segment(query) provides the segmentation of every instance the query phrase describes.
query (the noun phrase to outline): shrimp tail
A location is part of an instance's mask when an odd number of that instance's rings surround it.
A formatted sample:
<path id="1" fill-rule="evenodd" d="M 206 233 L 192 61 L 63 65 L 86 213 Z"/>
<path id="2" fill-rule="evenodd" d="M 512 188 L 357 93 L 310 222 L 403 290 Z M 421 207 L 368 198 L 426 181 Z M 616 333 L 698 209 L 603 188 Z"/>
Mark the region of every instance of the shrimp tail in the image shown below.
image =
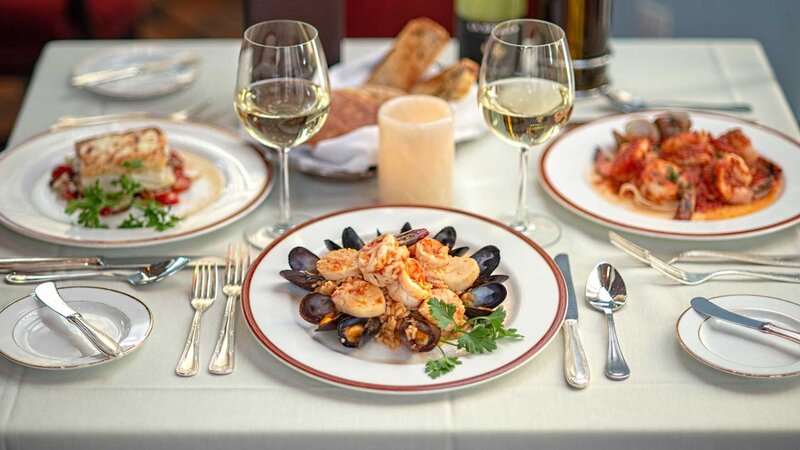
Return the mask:
<path id="1" fill-rule="evenodd" d="M 692 189 L 685 189 L 680 192 L 678 207 L 675 214 L 674 219 L 679 220 L 691 220 L 695 208 L 696 200 L 696 192 Z"/>

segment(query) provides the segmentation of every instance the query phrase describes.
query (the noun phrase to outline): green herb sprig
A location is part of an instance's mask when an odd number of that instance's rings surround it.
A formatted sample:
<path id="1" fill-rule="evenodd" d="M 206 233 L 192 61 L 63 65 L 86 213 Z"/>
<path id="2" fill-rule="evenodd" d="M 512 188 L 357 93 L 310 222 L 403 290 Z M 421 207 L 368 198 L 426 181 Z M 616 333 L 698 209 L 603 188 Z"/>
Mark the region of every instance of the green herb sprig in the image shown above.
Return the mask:
<path id="1" fill-rule="evenodd" d="M 513 328 L 505 328 L 503 323 L 506 317 L 506 313 L 502 306 L 499 307 L 486 316 L 468 319 L 466 325 L 459 325 L 454 318 L 456 307 L 437 298 L 430 298 L 427 303 L 430 314 L 438 326 L 443 329 L 452 324 L 458 339 L 440 339 L 438 348 L 442 355 L 439 359 L 427 361 L 425 368 L 426 374 L 433 379 L 437 378 L 455 369 L 461 362 L 457 356 L 447 356 L 442 348 L 442 345 L 451 345 L 464 350 L 471 354 L 480 354 L 492 352 L 497 349 L 497 341 L 505 339 L 512 340 L 524 338 Z"/>

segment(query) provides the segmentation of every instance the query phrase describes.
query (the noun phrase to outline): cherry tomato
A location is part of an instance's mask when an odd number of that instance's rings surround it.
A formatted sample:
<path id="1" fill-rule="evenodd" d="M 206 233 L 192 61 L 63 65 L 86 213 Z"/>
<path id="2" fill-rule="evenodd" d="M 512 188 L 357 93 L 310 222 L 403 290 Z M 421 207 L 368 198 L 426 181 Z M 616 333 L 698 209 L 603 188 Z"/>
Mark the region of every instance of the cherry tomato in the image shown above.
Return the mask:
<path id="1" fill-rule="evenodd" d="M 66 173 L 70 178 L 73 174 L 73 170 L 71 166 L 65 165 L 59 165 L 52 171 L 51 176 L 51 180 L 56 180 Z"/>
<path id="2" fill-rule="evenodd" d="M 184 175 L 184 171 L 183 167 L 179 167 L 181 166 L 177 167 L 174 167 L 173 170 L 174 174 L 176 177 L 177 178 L 183 177 Z"/>
<path id="3" fill-rule="evenodd" d="M 77 198 L 77 196 L 75 192 L 71 189 L 71 187 L 70 183 L 65 183 L 61 185 L 60 190 L 60 195 L 66 200 L 73 200 Z"/>
<path id="4" fill-rule="evenodd" d="M 106 206 L 107 207 L 103 207 L 100 211 L 100 215 L 103 216 L 107 216 L 113 213 L 112 209 L 110 207 Z"/>
<path id="5" fill-rule="evenodd" d="M 177 193 L 185 191 L 190 188 L 192 181 L 190 178 L 183 176 L 178 176 L 175 182 L 172 187 L 172 191 Z"/>
<path id="6" fill-rule="evenodd" d="M 155 200 L 163 205 L 174 205 L 179 202 L 179 198 L 177 193 L 170 191 L 164 192 L 156 195 Z"/>

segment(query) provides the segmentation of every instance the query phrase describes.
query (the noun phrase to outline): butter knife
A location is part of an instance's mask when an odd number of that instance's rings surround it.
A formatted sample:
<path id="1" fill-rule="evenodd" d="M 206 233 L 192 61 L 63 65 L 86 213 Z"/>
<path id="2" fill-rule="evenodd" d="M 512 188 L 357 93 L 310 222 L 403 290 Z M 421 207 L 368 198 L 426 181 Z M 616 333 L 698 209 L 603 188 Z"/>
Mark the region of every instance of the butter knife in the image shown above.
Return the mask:
<path id="1" fill-rule="evenodd" d="M 565 352 L 564 368 L 566 380 L 570 386 L 581 389 L 587 387 L 590 380 L 588 364 L 578 330 L 578 313 L 576 297 L 572 280 L 568 256 L 564 254 L 557 254 L 554 259 L 564 278 L 567 291 L 567 310 L 564 323 L 562 327 L 564 332 Z"/>
<path id="2" fill-rule="evenodd" d="M 757 330 L 763 333 L 781 337 L 796 343 L 800 343 L 800 332 L 787 329 L 778 326 L 770 322 L 756 320 L 727 310 L 715 304 L 709 300 L 703 297 L 696 297 L 691 300 L 691 305 L 694 310 L 708 316 L 712 316 L 731 323 Z"/>
<path id="3" fill-rule="evenodd" d="M 142 75 L 167 71 L 172 68 L 179 65 L 194 63 L 198 61 L 199 57 L 194 54 L 189 54 L 178 57 L 167 59 L 155 60 L 138 64 L 131 65 L 115 69 L 109 69 L 85 73 L 78 75 L 74 75 L 71 79 L 71 84 L 76 87 L 86 87 L 100 84 L 134 77 Z"/>
<path id="4" fill-rule="evenodd" d="M 116 341 L 84 319 L 82 315 L 69 306 L 58 293 L 56 286 L 53 282 L 47 282 L 36 286 L 34 296 L 44 304 L 76 326 L 97 349 L 103 353 L 112 357 L 118 357 L 123 354 L 123 350 Z"/>

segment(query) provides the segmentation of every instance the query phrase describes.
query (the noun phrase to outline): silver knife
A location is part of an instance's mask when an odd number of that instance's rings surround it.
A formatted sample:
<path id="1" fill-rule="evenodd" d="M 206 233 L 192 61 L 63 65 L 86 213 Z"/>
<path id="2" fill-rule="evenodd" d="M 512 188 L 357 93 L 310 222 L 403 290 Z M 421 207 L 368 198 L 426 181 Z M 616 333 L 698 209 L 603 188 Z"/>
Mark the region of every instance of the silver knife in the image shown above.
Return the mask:
<path id="1" fill-rule="evenodd" d="M 778 336 L 787 339 L 796 343 L 800 343 L 800 332 L 787 329 L 778 326 L 770 322 L 760 321 L 737 314 L 727 310 L 715 304 L 706 298 L 702 297 L 696 297 L 691 300 L 691 305 L 694 310 L 708 316 L 712 316 L 731 323 L 757 330 L 763 333 Z"/>
<path id="2" fill-rule="evenodd" d="M 109 69 L 85 73 L 78 75 L 74 75 L 71 79 L 71 84 L 76 87 L 85 87 L 135 77 L 141 75 L 153 73 L 163 72 L 179 65 L 194 63 L 198 61 L 199 57 L 193 54 L 188 54 L 179 57 L 167 59 L 156 60 L 114 69 Z"/>
<path id="3" fill-rule="evenodd" d="M 555 261 L 559 268 L 564 278 L 567 291 L 567 311 L 563 325 L 565 348 L 565 356 L 564 367 L 566 380 L 572 386 L 576 388 L 583 388 L 587 387 L 590 379 L 587 359 L 581 342 L 578 330 L 578 313 L 576 297 L 572 280 L 568 256 L 562 253 L 555 256 Z"/>
<path id="4" fill-rule="evenodd" d="M 177 256 L 152 256 L 130 257 L 111 257 L 98 256 L 94 257 L 26 257 L 0 258 L 0 273 L 13 271 L 30 272 L 88 269 L 139 269 L 150 264 L 164 260 L 177 258 Z M 192 269 L 201 261 L 207 261 L 224 266 L 226 262 L 225 258 L 216 256 L 187 256 L 190 260 L 188 264 L 182 268 Z"/>
<path id="5" fill-rule="evenodd" d="M 123 350 L 116 341 L 84 319 L 81 314 L 77 312 L 68 305 L 59 294 L 55 285 L 53 282 L 47 282 L 36 286 L 34 296 L 54 311 L 65 318 L 79 329 L 96 348 L 103 353 L 112 357 L 118 357 L 123 354 Z"/>

